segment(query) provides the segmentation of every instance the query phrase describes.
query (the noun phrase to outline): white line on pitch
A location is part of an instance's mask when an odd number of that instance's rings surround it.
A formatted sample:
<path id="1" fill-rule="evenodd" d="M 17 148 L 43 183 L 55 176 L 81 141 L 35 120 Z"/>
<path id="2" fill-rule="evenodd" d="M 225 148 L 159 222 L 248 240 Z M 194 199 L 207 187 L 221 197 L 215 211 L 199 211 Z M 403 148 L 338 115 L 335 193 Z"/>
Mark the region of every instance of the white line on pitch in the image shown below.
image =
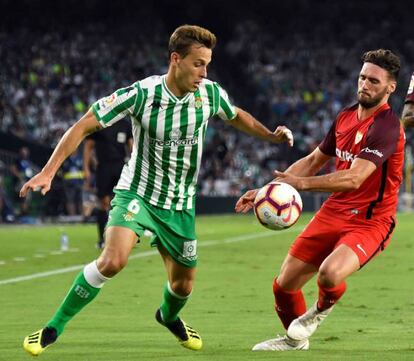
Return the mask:
<path id="1" fill-rule="evenodd" d="M 24 257 L 16 257 L 12 259 L 17 262 L 22 262 L 26 260 L 26 258 Z"/>
<path id="2" fill-rule="evenodd" d="M 85 265 L 75 265 L 69 267 L 57 269 L 49 271 L 37 273 L 29 275 L 12 278 L 8 279 L 0 280 L 0 286 L 8 284 L 21 282 L 39 278 L 42 278 L 56 275 L 81 270 Z M 253 233 L 247 234 L 240 236 L 233 237 L 222 240 L 210 240 L 202 241 L 199 245 L 200 249 L 202 247 L 216 246 L 215 245 L 223 243 L 233 243 L 257 238 L 272 237 L 270 236 L 276 237 L 278 233 L 274 232 L 267 231 L 265 232 Z M 133 255 L 128 258 L 131 259 L 137 259 L 146 257 L 158 254 L 158 250 L 151 250 L 138 253 Z M 283 233 L 292 233 L 300 231 L 299 227 L 293 227 L 293 228 L 283 231 Z"/>

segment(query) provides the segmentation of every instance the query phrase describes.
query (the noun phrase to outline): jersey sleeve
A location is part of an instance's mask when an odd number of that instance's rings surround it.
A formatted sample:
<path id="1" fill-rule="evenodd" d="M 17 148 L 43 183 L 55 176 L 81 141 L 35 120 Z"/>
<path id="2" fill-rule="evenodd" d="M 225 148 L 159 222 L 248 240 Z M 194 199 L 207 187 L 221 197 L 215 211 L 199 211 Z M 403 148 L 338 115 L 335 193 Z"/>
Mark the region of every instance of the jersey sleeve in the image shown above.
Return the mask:
<path id="1" fill-rule="evenodd" d="M 215 83 L 215 91 L 217 92 L 218 104 L 218 108 L 216 113 L 221 119 L 226 120 L 231 120 L 235 118 L 237 114 L 235 106 L 233 105 L 229 99 L 227 92 L 217 83 Z"/>
<path id="2" fill-rule="evenodd" d="M 115 92 L 108 96 L 100 99 L 92 105 L 92 110 L 100 124 L 104 127 L 110 126 L 126 116 L 132 114 L 136 104 L 139 103 L 138 87 L 134 84 L 134 85 L 116 90 Z"/>
<path id="3" fill-rule="evenodd" d="M 394 152 L 396 150 L 400 135 L 400 129 L 401 125 L 399 119 L 389 110 L 378 116 L 368 130 L 365 145 L 357 156 L 357 158 L 365 159 L 371 161 L 378 167 L 390 157 Z"/>
<path id="4" fill-rule="evenodd" d="M 331 156 L 335 156 L 336 154 L 336 139 L 335 132 L 337 121 L 336 119 L 331 126 L 330 130 L 328 132 L 325 137 L 319 145 L 319 149 L 326 155 Z"/>
<path id="5" fill-rule="evenodd" d="M 410 82 L 409 87 L 405 101 L 405 103 L 414 103 L 414 72 L 411 77 L 411 81 Z"/>

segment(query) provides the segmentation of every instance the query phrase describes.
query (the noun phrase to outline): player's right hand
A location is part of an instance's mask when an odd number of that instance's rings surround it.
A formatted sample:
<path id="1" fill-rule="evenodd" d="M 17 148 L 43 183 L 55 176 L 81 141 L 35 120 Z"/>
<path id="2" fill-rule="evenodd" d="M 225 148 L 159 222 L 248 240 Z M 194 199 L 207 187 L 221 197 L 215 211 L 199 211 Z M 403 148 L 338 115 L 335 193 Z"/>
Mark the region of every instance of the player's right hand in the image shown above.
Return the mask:
<path id="1" fill-rule="evenodd" d="M 45 175 L 41 172 L 35 176 L 25 183 L 22 187 L 19 194 L 20 197 L 25 197 L 29 191 L 29 190 L 36 191 L 41 191 L 42 195 L 44 195 L 49 191 L 51 186 L 52 178 Z"/>
<path id="2" fill-rule="evenodd" d="M 253 208 L 254 204 L 254 200 L 259 190 L 260 189 L 255 189 L 247 191 L 244 195 L 240 197 L 235 206 L 235 211 L 238 213 L 246 213 Z"/>
<path id="3" fill-rule="evenodd" d="M 285 126 L 278 126 L 274 132 L 273 133 L 279 143 L 282 142 L 287 142 L 290 147 L 292 147 L 294 142 L 293 134 L 292 131 Z"/>

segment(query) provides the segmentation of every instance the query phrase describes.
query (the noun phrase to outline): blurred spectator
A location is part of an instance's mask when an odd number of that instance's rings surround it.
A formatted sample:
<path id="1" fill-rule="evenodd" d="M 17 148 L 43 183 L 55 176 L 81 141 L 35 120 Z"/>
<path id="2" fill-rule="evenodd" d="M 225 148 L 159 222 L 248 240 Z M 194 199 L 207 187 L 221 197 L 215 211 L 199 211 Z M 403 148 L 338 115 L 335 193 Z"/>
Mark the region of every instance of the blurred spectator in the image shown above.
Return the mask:
<path id="1" fill-rule="evenodd" d="M 62 175 L 63 181 L 63 187 L 65 195 L 65 205 L 67 214 L 71 216 L 76 215 L 82 215 L 82 208 L 83 210 L 82 201 L 82 192 L 84 180 L 83 163 L 79 150 L 69 156 L 63 164 L 61 168 Z"/>
<path id="2" fill-rule="evenodd" d="M 294 131 L 295 145 L 293 149 L 265 144 L 227 130 L 220 122 L 211 121 L 206 137 L 206 148 L 199 177 L 202 182 L 213 183 L 211 194 L 235 193 L 236 188 L 245 189 L 272 179 L 272 169 L 282 170 L 317 146 L 337 113 L 355 99 L 354 88 L 358 75 L 354 70 L 359 68 L 360 54 L 369 49 L 384 47 L 395 50 L 402 59 L 399 87 L 391 99 L 394 111 L 401 110 L 412 68 L 406 65 L 414 62 L 414 44 L 411 24 L 407 19 L 404 7 L 391 6 L 384 0 L 378 1 L 373 9 L 367 2 L 337 2 L 294 0 L 287 2 L 274 2 L 260 1 L 253 6 L 247 2 L 234 7 L 235 1 L 226 2 L 220 9 L 224 14 L 231 13 L 238 21 L 229 26 L 218 21 L 215 28 L 219 41 L 208 77 L 221 82 L 231 94 L 236 94 L 241 106 L 249 110 L 270 128 L 282 123 Z M 131 10 L 118 9 L 120 22 L 109 31 L 105 21 L 89 21 L 88 25 L 72 24 L 70 31 L 56 22 L 54 31 L 40 31 L 34 24 L 30 27 L 16 27 L 0 31 L 0 128 L 23 138 L 54 145 L 63 132 L 92 102 L 115 89 L 151 74 L 165 73 L 165 51 L 169 23 L 161 21 L 169 8 L 166 3 L 156 9 L 149 4 L 140 4 L 147 15 L 140 23 L 139 32 L 134 19 L 128 16 Z M 202 15 L 208 18 L 215 9 L 211 5 Z M 185 2 L 177 4 L 177 11 L 187 9 Z M 98 1 L 91 1 L 90 9 L 96 6 L 102 7 Z M 202 194 L 209 193 L 207 185 L 199 189 Z M 412 142 L 412 132 L 407 132 L 408 143 Z M 369 20 L 364 16 L 368 7 L 371 15 Z M 391 14 L 393 19 L 403 19 L 397 22 L 389 21 Z M 314 19 L 312 24 L 302 19 Z M 265 21 L 270 14 L 273 21 Z M 109 6 L 116 2 L 104 2 Z"/>
<path id="3" fill-rule="evenodd" d="M 5 222 L 10 223 L 15 221 L 14 211 L 12 205 L 12 204 L 5 191 L 4 178 L 6 168 L 3 162 L 1 160 L 0 163 L 0 223 Z"/>
<path id="4" fill-rule="evenodd" d="M 412 74 L 410 83 L 405 101 L 405 104 L 403 109 L 402 120 L 405 127 L 414 127 L 414 71 Z"/>

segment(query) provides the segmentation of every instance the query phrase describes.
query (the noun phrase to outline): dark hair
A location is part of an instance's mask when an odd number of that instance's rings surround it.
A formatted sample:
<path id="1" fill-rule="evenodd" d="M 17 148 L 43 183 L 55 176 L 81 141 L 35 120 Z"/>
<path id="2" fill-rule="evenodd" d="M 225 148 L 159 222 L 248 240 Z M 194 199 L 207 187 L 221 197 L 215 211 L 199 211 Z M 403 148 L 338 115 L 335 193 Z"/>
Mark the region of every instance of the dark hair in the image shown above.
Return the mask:
<path id="1" fill-rule="evenodd" d="M 185 57 L 189 52 L 190 47 L 194 44 L 199 44 L 204 46 L 209 49 L 213 49 L 216 44 L 216 37 L 213 33 L 206 29 L 198 26 L 192 25 L 182 25 L 175 30 L 171 36 L 169 42 L 169 56 L 173 52 L 177 52 L 181 57 Z"/>
<path id="2" fill-rule="evenodd" d="M 390 50 L 384 49 L 375 50 L 369 51 L 363 54 L 362 59 L 363 63 L 367 62 L 372 63 L 386 70 L 393 79 L 397 80 L 401 66 L 399 57 Z"/>

